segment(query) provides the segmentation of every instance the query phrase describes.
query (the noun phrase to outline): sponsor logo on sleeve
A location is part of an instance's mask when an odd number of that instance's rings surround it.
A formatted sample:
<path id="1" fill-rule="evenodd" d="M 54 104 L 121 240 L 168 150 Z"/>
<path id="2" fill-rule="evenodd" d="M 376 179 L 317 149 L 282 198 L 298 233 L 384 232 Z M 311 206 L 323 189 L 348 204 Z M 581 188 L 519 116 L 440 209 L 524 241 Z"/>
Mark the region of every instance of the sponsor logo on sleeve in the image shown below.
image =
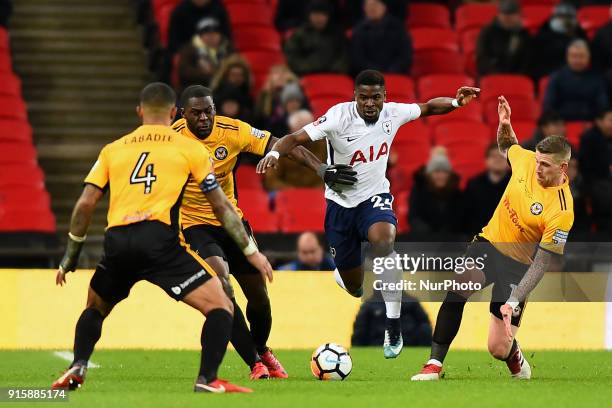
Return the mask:
<path id="1" fill-rule="evenodd" d="M 314 122 L 313 121 L 313 126 L 317 126 L 325 122 L 327 119 L 325 115 L 324 115 L 320 117 Z"/>
<path id="2" fill-rule="evenodd" d="M 560 229 L 557 229 L 554 234 L 552 240 L 554 244 L 566 244 L 569 232 L 570 231 L 565 231 Z"/>
<path id="3" fill-rule="evenodd" d="M 265 136 L 266 135 L 264 131 L 258 129 L 253 127 L 251 127 L 251 135 L 259 139 L 263 139 Z"/>

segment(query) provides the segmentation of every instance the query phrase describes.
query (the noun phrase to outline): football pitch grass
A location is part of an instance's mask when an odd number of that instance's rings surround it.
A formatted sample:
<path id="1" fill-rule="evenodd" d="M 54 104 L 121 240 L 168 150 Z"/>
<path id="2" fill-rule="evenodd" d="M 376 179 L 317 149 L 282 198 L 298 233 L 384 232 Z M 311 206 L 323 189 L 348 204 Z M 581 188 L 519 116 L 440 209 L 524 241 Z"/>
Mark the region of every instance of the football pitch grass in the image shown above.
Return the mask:
<path id="1" fill-rule="evenodd" d="M 381 348 L 352 348 L 353 373 L 343 382 L 324 382 L 316 380 L 310 373 L 309 362 L 311 351 L 297 350 L 275 352 L 291 376 L 288 380 L 249 381 L 247 377 L 248 371 L 235 352 L 227 352 L 219 377 L 254 388 L 254 394 L 230 394 L 220 395 L 193 393 L 192 388 L 199 362 L 199 351 L 123 350 L 101 350 L 95 352 L 92 361 L 101 367 L 89 370 L 85 384 L 80 390 L 70 393 L 68 405 L 87 407 L 247 407 L 251 408 L 266 407 L 408 407 L 415 408 L 438 407 L 587 407 L 609 407 L 612 400 L 612 351 L 524 351 L 533 368 L 533 378 L 529 382 L 510 379 L 504 363 L 492 359 L 485 351 L 451 351 L 447 357 L 444 380 L 437 382 L 410 382 L 408 378 L 418 370 L 428 355 L 426 348 L 406 348 L 397 360 L 384 360 Z M 50 351 L 0 351 L 0 387 L 48 387 L 68 364 Z M 19 407 L 44 405 L 44 403 L 17 403 Z"/>

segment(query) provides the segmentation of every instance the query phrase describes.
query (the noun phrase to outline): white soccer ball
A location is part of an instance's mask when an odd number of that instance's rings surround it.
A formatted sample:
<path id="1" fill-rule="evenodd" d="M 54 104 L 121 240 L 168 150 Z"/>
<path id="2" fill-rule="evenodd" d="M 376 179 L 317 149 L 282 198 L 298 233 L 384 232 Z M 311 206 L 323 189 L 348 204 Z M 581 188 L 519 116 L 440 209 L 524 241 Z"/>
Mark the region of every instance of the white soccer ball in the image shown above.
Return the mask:
<path id="1" fill-rule="evenodd" d="M 351 373 L 352 367 L 352 360 L 350 355 L 345 348 L 337 344 L 331 343 L 327 343 L 319 347 L 313 352 L 311 360 L 311 370 L 314 376 L 320 380 L 344 380 Z"/>

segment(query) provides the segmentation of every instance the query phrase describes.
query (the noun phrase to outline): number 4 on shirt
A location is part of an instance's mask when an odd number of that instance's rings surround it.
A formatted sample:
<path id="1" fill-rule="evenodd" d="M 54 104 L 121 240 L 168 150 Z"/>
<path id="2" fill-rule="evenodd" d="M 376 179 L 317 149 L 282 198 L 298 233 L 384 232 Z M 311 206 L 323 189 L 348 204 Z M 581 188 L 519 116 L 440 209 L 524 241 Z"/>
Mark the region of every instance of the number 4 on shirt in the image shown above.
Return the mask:
<path id="1" fill-rule="evenodd" d="M 152 184 L 158 179 L 154 173 L 153 175 L 154 167 L 153 163 L 147 165 L 145 171 L 145 176 L 140 176 L 139 174 L 150 152 L 143 152 L 140 156 L 132 173 L 130 180 L 130 184 L 135 184 L 144 183 L 144 194 L 151 194 Z"/>

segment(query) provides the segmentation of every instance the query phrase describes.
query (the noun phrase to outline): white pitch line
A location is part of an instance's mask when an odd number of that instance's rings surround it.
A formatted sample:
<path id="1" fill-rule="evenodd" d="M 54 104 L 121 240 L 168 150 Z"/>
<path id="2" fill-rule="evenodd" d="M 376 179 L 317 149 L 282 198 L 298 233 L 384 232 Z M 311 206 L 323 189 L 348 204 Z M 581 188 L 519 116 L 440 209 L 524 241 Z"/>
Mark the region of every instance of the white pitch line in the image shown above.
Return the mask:
<path id="1" fill-rule="evenodd" d="M 74 358 L 74 354 L 72 352 L 66 351 L 56 351 L 52 354 L 59 358 L 60 358 L 69 362 L 72 362 Z M 88 368 L 98 368 L 101 366 L 89 360 L 88 364 Z"/>

